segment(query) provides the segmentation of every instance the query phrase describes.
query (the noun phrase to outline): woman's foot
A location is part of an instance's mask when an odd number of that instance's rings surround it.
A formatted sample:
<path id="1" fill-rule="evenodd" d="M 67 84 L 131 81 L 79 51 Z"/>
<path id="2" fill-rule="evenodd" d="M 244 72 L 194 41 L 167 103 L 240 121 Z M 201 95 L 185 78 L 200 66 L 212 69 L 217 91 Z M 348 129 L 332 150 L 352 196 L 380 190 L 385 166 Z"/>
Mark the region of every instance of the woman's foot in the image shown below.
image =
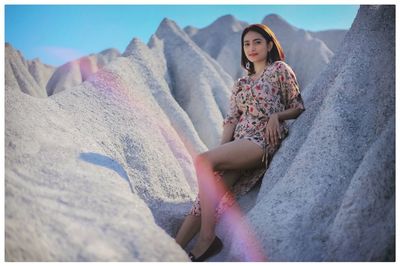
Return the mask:
<path id="1" fill-rule="evenodd" d="M 200 239 L 194 249 L 189 254 L 190 259 L 193 261 L 203 261 L 208 258 L 217 254 L 222 250 L 223 245 L 221 240 L 216 236 L 213 237 L 215 238 L 206 238 Z"/>

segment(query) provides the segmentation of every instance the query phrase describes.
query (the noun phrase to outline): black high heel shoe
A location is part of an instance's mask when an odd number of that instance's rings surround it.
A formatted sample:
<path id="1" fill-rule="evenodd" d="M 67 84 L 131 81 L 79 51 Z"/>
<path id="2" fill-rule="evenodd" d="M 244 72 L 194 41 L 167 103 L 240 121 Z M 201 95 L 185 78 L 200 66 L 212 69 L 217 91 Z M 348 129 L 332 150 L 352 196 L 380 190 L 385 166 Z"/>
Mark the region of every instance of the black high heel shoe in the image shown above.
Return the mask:
<path id="1" fill-rule="evenodd" d="M 192 262 L 202 262 L 206 260 L 208 258 L 217 254 L 222 250 L 223 246 L 223 244 L 221 240 L 216 236 L 215 237 L 213 241 L 209 247 L 202 255 L 197 258 L 190 252 L 189 254 L 189 258 L 190 258 Z"/>

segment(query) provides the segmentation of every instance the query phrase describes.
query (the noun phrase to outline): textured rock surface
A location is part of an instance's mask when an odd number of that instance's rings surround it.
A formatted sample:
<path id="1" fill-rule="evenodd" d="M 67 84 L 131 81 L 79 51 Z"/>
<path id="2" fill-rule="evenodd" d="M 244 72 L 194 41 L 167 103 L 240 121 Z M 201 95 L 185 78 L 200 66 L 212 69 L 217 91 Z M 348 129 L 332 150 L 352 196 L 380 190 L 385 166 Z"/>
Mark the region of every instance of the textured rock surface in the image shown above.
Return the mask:
<path id="1" fill-rule="evenodd" d="M 308 33 L 312 35 L 312 36 L 321 40 L 327 45 L 330 50 L 334 53 L 338 52 L 341 44 L 348 30 L 325 30 L 323 31 L 313 32 L 309 31 Z"/>
<path id="2" fill-rule="evenodd" d="M 37 61 L 26 61 L 20 52 L 12 47 L 11 45 L 6 43 L 5 46 L 5 84 L 14 88 L 16 88 L 22 92 L 35 97 L 43 98 L 47 97 L 47 93 L 45 87 L 42 86 L 48 76 L 50 71 L 51 72 L 55 70 L 50 67 L 43 65 Z M 44 72 L 38 71 L 40 69 Z"/>
<path id="3" fill-rule="evenodd" d="M 142 72 L 141 76 L 147 77 L 144 81 L 149 88 L 154 98 L 168 117 L 172 124 L 172 125 L 177 131 L 180 137 L 187 149 L 191 154 L 202 152 L 206 150 L 206 147 L 199 137 L 193 124 L 186 112 L 180 106 L 172 95 L 170 89 L 170 76 L 169 78 L 166 62 L 163 53 L 163 42 L 153 35 L 151 42 L 152 50 L 138 39 L 134 38 L 128 46 L 123 55 L 129 58 L 132 65 Z"/>
<path id="4" fill-rule="evenodd" d="M 53 74 L 56 68 L 52 66 L 45 64 L 44 64 L 40 61 L 41 60 L 37 58 L 35 59 L 30 61 L 28 60 L 27 62 L 29 71 L 36 81 L 41 88 L 46 88 L 46 85 L 49 80 Z"/>
<path id="5" fill-rule="evenodd" d="M 295 27 L 286 22 L 282 17 L 273 14 L 265 17 L 262 22 L 270 27 L 280 42 L 285 54 L 286 60 L 296 73 L 297 79 L 301 88 L 305 88 L 309 84 L 317 77 L 329 62 L 333 56 L 333 52 L 329 49 L 323 41 L 314 37 L 306 31 Z M 336 37 L 339 39 L 340 36 Z"/>
<path id="6" fill-rule="evenodd" d="M 46 86 L 47 93 L 49 96 L 80 84 L 84 81 L 91 75 L 95 73 L 100 69 L 120 55 L 119 51 L 115 49 L 108 49 L 96 54 L 92 54 L 67 63 L 57 68 L 54 73 L 51 77 Z"/>
<path id="7" fill-rule="evenodd" d="M 165 20 L 147 47 L 135 38 L 128 46 L 122 57 L 118 57 L 81 83 L 44 99 L 32 97 L 20 91 L 39 91 L 40 87 L 17 51 L 6 47 L 5 126 L 5 258 L 10 261 L 188 261 L 186 254 L 174 241 L 173 237 L 197 192 L 197 187 L 191 155 L 206 148 L 195 131 L 200 124 L 188 111 L 215 118 L 215 127 L 220 129 L 227 83 L 226 73 L 171 21 Z M 223 216 L 216 232 L 224 241 L 224 250 L 209 261 L 252 261 L 260 258 L 259 251 L 270 261 L 393 261 L 395 241 L 394 172 L 395 110 L 395 34 L 394 29 L 395 11 L 393 6 L 362 6 L 340 49 L 320 76 L 301 92 L 307 109 L 290 127 L 290 134 L 274 157 L 261 185 L 239 200 L 242 212 Z M 193 97 L 193 102 L 188 106 L 184 97 Z M 198 30 L 190 27 L 187 32 L 194 35 Z M 212 136 L 218 140 L 216 129 Z"/>
<path id="8" fill-rule="evenodd" d="M 238 20 L 230 14 L 219 18 L 207 27 L 200 29 L 196 29 L 192 27 L 187 27 L 183 30 L 193 39 L 193 41 L 219 63 L 228 74 L 235 80 L 245 74 L 244 70 L 240 66 L 240 38 L 242 30 L 249 24 Z"/>
<path id="9" fill-rule="evenodd" d="M 164 230 L 173 235 L 179 223 L 175 219 L 180 219 L 195 195 L 196 185 L 191 158 L 169 120 L 153 97 L 140 70 L 127 58 L 120 58 L 89 78 L 87 82 L 44 99 L 39 99 L 20 93 L 17 89 L 6 86 L 6 163 L 5 172 L 6 260 L 13 261 L 77 261 L 115 260 L 124 261 L 184 261 L 188 259 L 185 254 Z"/>
<path id="10" fill-rule="evenodd" d="M 184 29 L 197 45 L 207 52 L 212 58 L 217 58 L 219 54 L 224 45 L 228 44 L 228 39 L 235 33 L 240 32 L 249 24 L 247 23 L 236 19 L 231 15 L 226 15 L 219 18 L 207 27 L 194 31 L 192 27 L 188 27 Z M 212 38 L 209 37 L 212 36 Z"/>
<path id="11" fill-rule="evenodd" d="M 343 43 L 343 47 L 327 68 L 311 86 L 303 94 L 307 110 L 291 125 L 291 132 L 274 158 L 265 176 L 255 205 L 248 213 L 246 217 L 252 224 L 270 261 L 394 261 L 395 226 L 394 201 L 395 168 L 394 147 L 395 136 L 394 125 L 395 74 L 394 69 L 395 11 L 393 6 L 362 6 L 352 26 Z M 247 251 L 243 246 L 239 249 L 232 246 L 233 251 L 226 257 L 238 257 L 237 251 Z"/>
<path id="12" fill-rule="evenodd" d="M 191 119 L 201 139 L 209 148 L 218 146 L 222 132 L 222 121 L 227 111 L 229 97 L 233 83 L 232 78 L 222 69 L 218 63 L 196 45 L 183 30 L 178 27 L 174 21 L 164 19 L 157 30 L 156 37 L 163 41 L 164 53 L 167 64 L 168 73 L 171 81 L 172 94 L 176 100 L 187 113 Z"/>

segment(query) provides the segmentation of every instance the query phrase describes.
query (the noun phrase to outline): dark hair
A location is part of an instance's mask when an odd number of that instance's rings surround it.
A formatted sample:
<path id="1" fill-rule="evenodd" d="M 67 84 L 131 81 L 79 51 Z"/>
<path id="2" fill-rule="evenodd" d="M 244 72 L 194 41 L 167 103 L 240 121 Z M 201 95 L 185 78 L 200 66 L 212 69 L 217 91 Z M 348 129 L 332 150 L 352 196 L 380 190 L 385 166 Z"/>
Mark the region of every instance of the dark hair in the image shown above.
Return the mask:
<path id="1" fill-rule="evenodd" d="M 267 60 L 270 64 L 276 61 L 284 61 L 284 53 L 282 48 L 274 33 L 270 28 L 263 24 L 252 24 L 244 29 L 241 38 L 241 66 L 248 70 L 249 75 L 255 73 L 254 64 L 248 60 L 245 54 L 244 49 L 244 36 L 250 31 L 256 32 L 260 34 L 264 37 L 267 42 L 267 44 L 272 41 L 274 45 L 272 49 L 267 56 Z M 246 63 L 250 63 L 250 68 L 246 68 Z"/>

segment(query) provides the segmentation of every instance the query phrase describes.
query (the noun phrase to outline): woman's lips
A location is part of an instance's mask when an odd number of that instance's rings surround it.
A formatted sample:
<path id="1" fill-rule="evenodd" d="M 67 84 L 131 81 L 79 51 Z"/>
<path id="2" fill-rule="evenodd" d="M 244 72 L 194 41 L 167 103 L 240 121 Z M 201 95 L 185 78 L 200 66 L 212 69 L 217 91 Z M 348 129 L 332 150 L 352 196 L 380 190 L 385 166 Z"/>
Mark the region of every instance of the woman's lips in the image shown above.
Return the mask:
<path id="1" fill-rule="evenodd" d="M 254 54 L 249 54 L 249 57 L 253 57 L 259 54 L 255 53 L 252 53 Z"/>

